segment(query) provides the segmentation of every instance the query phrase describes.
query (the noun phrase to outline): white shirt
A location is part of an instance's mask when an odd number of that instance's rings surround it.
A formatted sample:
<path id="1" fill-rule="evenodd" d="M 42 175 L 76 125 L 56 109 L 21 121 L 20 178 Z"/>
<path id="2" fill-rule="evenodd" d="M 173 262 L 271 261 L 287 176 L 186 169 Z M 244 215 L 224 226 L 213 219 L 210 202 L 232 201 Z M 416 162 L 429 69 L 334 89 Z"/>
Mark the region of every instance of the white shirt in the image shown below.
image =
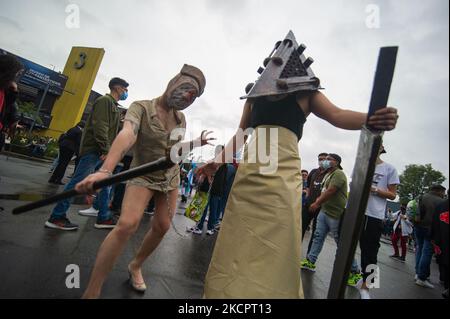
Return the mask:
<path id="1" fill-rule="evenodd" d="M 388 191 L 388 185 L 398 185 L 400 182 L 397 171 L 391 164 L 383 162 L 383 163 L 377 165 L 375 169 L 374 178 L 373 176 L 372 186 L 384 191 Z M 378 196 L 371 193 L 369 197 L 366 211 L 366 215 L 375 218 L 382 220 L 385 218 L 385 212 L 387 203 L 387 199 L 383 197 Z"/>
<path id="2" fill-rule="evenodd" d="M 402 236 L 405 237 L 405 236 L 409 236 L 413 231 L 413 226 L 411 222 L 409 220 L 405 219 L 402 218 L 401 211 L 397 211 L 397 212 L 393 214 L 392 219 L 396 220 L 395 225 L 394 223 L 393 231 L 395 232 L 399 224 L 401 223 Z"/>

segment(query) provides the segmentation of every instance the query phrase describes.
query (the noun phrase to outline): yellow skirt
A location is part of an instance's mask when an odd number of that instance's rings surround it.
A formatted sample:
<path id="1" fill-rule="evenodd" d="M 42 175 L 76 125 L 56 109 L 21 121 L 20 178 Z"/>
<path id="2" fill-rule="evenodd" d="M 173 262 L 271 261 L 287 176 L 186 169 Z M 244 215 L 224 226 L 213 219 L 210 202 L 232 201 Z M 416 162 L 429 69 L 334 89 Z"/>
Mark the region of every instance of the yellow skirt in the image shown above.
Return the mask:
<path id="1" fill-rule="evenodd" d="M 244 153 L 244 162 L 240 164 L 229 196 L 222 223 L 206 278 L 204 292 L 204 298 L 246 298 L 250 299 L 273 298 L 303 298 L 300 271 L 301 245 L 301 204 L 302 180 L 300 171 L 301 163 L 298 152 L 298 137 L 288 129 L 274 126 L 260 126 L 252 136 L 251 140 Z M 268 150 L 270 146 L 277 151 L 278 167 L 274 172 L 266 173 L 269 165 L 249 151 L 260 145 Z M 275 136 L 270 132 L 270 128 L 278 130 L 278 142 L 270 138 Z M 262 136 L 265 131 L 267 137 L 264 142 Z M 261 169 L 266 170 L 263 175 Z"/>

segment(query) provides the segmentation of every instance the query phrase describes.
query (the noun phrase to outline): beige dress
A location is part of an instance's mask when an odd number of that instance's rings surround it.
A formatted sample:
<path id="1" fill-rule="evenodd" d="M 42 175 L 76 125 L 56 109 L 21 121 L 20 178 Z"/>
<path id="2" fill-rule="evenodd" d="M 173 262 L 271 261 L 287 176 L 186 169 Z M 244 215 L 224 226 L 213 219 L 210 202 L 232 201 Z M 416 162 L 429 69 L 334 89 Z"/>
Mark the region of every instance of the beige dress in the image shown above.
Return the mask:
<path id="1" fill-rule="evenodd" d="M 300 160 L 298 152 L 298 137 L 286 128 L 275 126 L 259 126 L 269 132 L 270 127 L 278 129 L 278 168 L 274 174 L 260 174 L 260 168 L 264 166 L 258 158 L 255 163 L 249 163 L 249 150 L 258 145 L 261 132 L 257 130 L 253 135 L 244 155 L 245 160 L 239 166 L 225 211 L 223 220 L 205 282 L 204 298 L 303 298 L 303 293 L 300 274 L 301 242 L 301 205 L 302 179 L 300 171 Z M 266 150 L 271 141 L 267 137 Z"/>
<path id="2" fill-rule="evenodd" d="M 184 129 L 186 128 L 186 123 L 184 113 L 174 110 L 174 114 L 177 121 L 176 129 L 181 129 L 176 132 L 183 132 L 171 138 L 171 132 L 166 131 L 163 125 L 157 116 L 156 105 L 157 99 L 149 101 L 136 101 L 131 104 L 124 119 L 139 125 L 139 130 L 134 148 L 133 159 L 130 169 L 159 159 L 166 156 L 168 148 L 169 149 L 184 138 Z M 155 172 L 130 180 L 128 184 L 144 187 L 152 190 L 164 192 L 176 189 L 180 182 L 180 167 L 176 165 L 169 169 Z"/>

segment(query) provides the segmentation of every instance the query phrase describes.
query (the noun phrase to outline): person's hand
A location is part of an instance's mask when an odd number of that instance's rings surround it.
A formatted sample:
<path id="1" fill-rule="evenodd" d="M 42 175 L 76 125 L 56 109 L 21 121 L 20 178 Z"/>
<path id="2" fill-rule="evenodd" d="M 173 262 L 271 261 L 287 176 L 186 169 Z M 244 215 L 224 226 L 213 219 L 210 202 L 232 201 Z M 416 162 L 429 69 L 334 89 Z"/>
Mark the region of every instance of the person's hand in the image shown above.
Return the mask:
<path id="1" fill-rule="evenodd" d="M 313 203 L 309 206 L 309 211 L 310 213 L 314 213 L 319 208 L 319 204 L 318 206 L 315 202 Z"/>
<path id="2" fill-rule="evenodd" d="M 434 254 L 438 256 L 442 254 L 442 252 L 439 246 L 438 246 L 434 244 L 433 243 L 434 250 Z"/>
<path id="3" fill-rule="evenodd" d="M 387 107 L 379 110 L 374 113 L 368 120 L 367 124 L 371 127 L 378 130 L 387 131 L 393 130 L 396 126 L 399 116 L 397 113 L 397 109 L 391 107 Z"/>
<path id="4" fill-rule="evenodd" d="M 204 130 L 199 137 L 195 140 L 195 144 L 198 145 L 203 146 L 208 144 L 209 145 L 214 145 L 208 142 L 211 142 L 209 141 L 216 140 L 216 138 L 210 137 L 207 136 L 214 132 L 212 131 L 208 131 Z"/>
<path id="5" fill-rule="evenodd" d="M 106 154 L 102 155 L 101 154 L 100 159 L 101 161 L 105 161 L 107 156 Z"/>
<path id="6" fill-rule="evenodd" d="M 97 172 L 88 176 L 83 180 L 77 184 L 76 183 L 75 189 L 78 193 L 83 194 L 87 194 L 92 195 L 96 193 L 96 192 L 93 188 L 93 184 L 96 182 L 100 181 L 109 177 L 109 174 L 104 172 Z"/>

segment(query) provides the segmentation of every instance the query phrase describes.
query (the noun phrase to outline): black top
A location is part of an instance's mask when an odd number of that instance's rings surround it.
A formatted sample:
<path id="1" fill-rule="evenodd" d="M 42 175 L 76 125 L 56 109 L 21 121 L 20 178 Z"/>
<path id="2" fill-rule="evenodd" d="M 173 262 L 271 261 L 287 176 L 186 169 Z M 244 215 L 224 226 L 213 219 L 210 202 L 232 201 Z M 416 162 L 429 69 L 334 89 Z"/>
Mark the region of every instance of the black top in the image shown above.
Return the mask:
<path id="1" fill-rule="evenodd" d="M 199 186 L 199 190 L 200 192 L 204 192 L 207 193 L 209 191 L 210 185 L 208 181 L 208 178 L 205 178 L 201 184 Z"/>
<path id="2" fill-rule="evenodd" d="M 449 266 L 449 200 L 447 199 L 437 206 L 433 216 L 431 231 L 431 240 L 440 248 L 442 253 L 438 257 L 438 263 Z"/>
<path id="3" fill-rule="evenodd" d="M 223 164 L 225 165 L 220 166 L 215 175 L 212 184 L 210 194 L 214 196 L 222 196 L 224 192 L 226 180 L 227 172 L 227 165 Z"/>
<path id="4" fill-rule="evenodd" d="M 78 155 L 79 154 L 80 142 L 81 144 L 82 131 L 80 127 L 76 126 L 67 131 L 60 139 L 59 142 L 59 147 L 63 147 L 69 149 Z"/>
<path id="5" fill-rule="evenodd" d="M 250 125 L 253 129 L 261 125 L 274 125 L 283 127 L 288 129 L 297 135 L 299 141 L 301 139 L 303 131 L 303 126 L 306 121 L 306 118 L 302 110 L 297 103 L 297 98 L 296 94 L 292 94 L 278 101 L 270 101 L 264 97 L 258 99 L 254 102 L 251 113 L 251 120 Z"/>
<path id="6" fill-rule="evenodd" d="M 322 183 L 326 171 L 319 171 L 321 170 L 317 168 L 315 169 L 314 169 L 309 173 L 307 182 L 309 189 L 309 195 L 307 203 L 308 206 L 315 202 L 316 199 L 321 195 Z"/>

